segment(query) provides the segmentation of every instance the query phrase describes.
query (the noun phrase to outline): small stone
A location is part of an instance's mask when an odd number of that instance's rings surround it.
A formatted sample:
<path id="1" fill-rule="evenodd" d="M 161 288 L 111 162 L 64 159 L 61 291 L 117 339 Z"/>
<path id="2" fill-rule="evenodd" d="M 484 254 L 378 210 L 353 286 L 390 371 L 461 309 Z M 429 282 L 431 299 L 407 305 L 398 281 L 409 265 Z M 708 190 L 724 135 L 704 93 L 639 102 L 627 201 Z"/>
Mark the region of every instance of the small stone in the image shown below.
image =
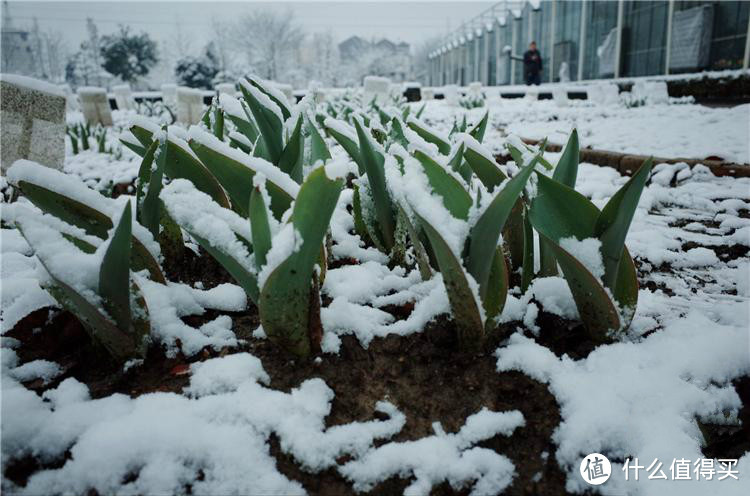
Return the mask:
<path id="1" fill-rule="evenodd" d="M 119 85 L 112 88 L 117 106 L 118 110 L 136 110 L 135 100 L 134 100 L 130 86 L 127 84 Z"/>
<path id="2" fill-rule="evenodd" d="M 176 91 L 177 99 L 177 121 L 185 125 L 191 125 L 198 124 L 204 112 L 203 95 L 200 90 L 184 87 L 178 87 Z"/>
<path id="3" fill-rule="evenodd" d="M 82 112 L 87 123 L 93 125 L 100 124 L 104 126 L 112 126 L 113 124 L 110 106 L 105 88 L 95 87 L 81 87 L 77 89 Z"/>

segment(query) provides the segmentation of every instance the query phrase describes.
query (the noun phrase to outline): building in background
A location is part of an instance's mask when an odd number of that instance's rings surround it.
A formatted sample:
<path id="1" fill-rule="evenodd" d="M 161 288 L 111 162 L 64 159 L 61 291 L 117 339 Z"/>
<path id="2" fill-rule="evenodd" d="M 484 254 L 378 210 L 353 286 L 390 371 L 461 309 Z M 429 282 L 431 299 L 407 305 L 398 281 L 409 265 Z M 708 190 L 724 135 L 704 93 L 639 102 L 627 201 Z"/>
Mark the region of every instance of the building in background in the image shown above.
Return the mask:
<path id="1" fill-rule="evenodd" d="M 346 82 L 353 85 L 362 84 L 361 78 L 367 75 L 376 75 L 390 78 L 394 82 L 403 82 L 412 78 L 412 59 L 410 45 L 404 42 L 394 42 L 385 38 L 378 41 L 368 41 L 358 36 L 352 36 L 339 43 L 338 48 L 342 65 L 350 69 L 350 80 Z"/>
<path id="2" fill-rule="evenodd" d="M 36 61 L 34 55 L 34 47 L 32 35 L 27 29 L 16 27 L 8 10 L 7 0 L 3 4 L 4 14 L 2 20 L 2 24 L 0 28 L 0 72 L 27 75 L 33 75 L 36 71 Z"/>
<path id="3" fill-rule="evenodd" d="M 531 40 L 536 41 L 543 58 L 542 82 L 560 81 L 560 68 L 573 81 L 605 78 L 647 76 L 713 70 L 748 68 L 750 49 L 750 1 L 698 1 L 676 0 L 643 1 L 627 0 L 580 0 L 500 1 L 478 16 L 465 22 L 429 54 L 429 68 L 426 85 L 456 84 L 465 85 L 472 81 L 480 81 L 486 85 L 522 84 L 523 80 L 523 64 L 510 56 L 521 56 Z"/>

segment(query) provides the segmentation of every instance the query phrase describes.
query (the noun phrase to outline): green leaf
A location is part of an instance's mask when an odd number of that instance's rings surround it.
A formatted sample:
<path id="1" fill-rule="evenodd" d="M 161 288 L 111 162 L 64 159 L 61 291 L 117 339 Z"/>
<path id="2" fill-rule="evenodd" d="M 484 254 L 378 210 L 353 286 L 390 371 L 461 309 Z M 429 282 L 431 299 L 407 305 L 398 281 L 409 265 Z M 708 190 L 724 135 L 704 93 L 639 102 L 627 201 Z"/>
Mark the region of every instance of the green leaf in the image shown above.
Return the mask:
<path id="1" fill-rule="evenodd" d="M 297 250 L 291 254 L 269 274 L 261 290 L 259 306 L 261 320 L 264 330 L 270 339 L 289 351 L 299 356 L 306 357 L 321 344 L 311 338 L 311 324 L 319 321 L 319 297 L 312 284 L 314 266 L 319 259 L 321 247 L 340 193 L 343 188 L 343 180 L 329 180 L 323 168 L 318 168 L 309 174 L 302 186 L 295 202 L 291 218 L 292 225 L 302 238 Z"/>
<path id="2" fill-rule="evenodd" d="M 621 310 L 622 329 L 627 329 L 630 325 L 634 316 L 637 304 L 639 287 L 635 265 L 629 252 L 625 246 L 617 273 L 618 275 L 615 286 L 612 290 L 613 296 L 620 306 Z"/>
<path id="3" fill-rule="evenodd" d="M 427 237 L 436 257 L 439 268 L 442 275 L 454 320 L 458 332 L 459 344 L 464 351 L 477 351 L 481 348 L 484 338 L 484 328 L 479 307 L 471 290 L 466 273 L 463 268 L 460 261 L 452 251 L 449 246 L 437 230 L 424 219 L 415 213 L 418 220 Z"/>
<path id="4" fill-rule="evenodd" d="M 141 216 L 142 214 L 142 205 L 144 194 L 144 186 L 148 186 L 151 176 L 151 170 L 153 163 L 155 153 L 159 145 L 158 141 L 153 141 L 144 154 L 139 169 L 138 176 L 138 180 L 136 188 L 136 217 L 139 222 L 143 223 Z"/>
<path id="5" fill-rule="evenodd" d="M 621 324 L 617 310 L 606 291 L 593 274 L 571 254 L 565 250 L 540 231 L 540 237 L 544 237 L 548 244 L 553 247 L 555 256 L 569 286 L 584 326 L 593 340 L 600 342 L 610 342 L 609 332 L 620 330 Z"/>
<path id="6" fill-rule="evenodd" d="M 413 118 L 407 122 L 407 126 L 413 130 L 427 142 L 435 144 L 438 148 L 439 152 L 444 155 L 449 155 L 451 150 L 450 142 L 445 141 L 437 135 L 435 131 L 427 127 L 426 125 L 418 123 Z"/>
<path id="7" fill-rule="evenodd" d="M 35 250 L 37 258 L 50 276 L 51 283 L 44 287 L 64 309 L 75 315 L 84 328 L 94 341 L 101 344 L 116 360 L 122 362 L 139 354 L 142 356 L 145 352 L 142 337 L 149 333 L 148 316 L 148 309 L 137 287 L 131 288 L 126 287 L 126 295 L 135 290 L 134 300 L 143 316 L 132 323 L 138 325 L 137 330 L 132 327 L 121 329 L 75 289 L 66 283 L 52 270 L 46 258 L 39 251 Z M 31 247 L 35 248 L 34 244 L 23 232 L 23 226 L 19 225 L 19 230 Z"/>
<path id="8" fill-rule="evenodd" d="M 171 217 L 164 206 L 163 201 L 159 200 L 160 205 L 159 210 L 160 214 L 159 219 L 159 223 L 161 227 L 160 231 L 156 239 L 160 246 L 162 255 L 167 263 L 176 261 L 180 261 L 183 259 L 185 247 L 181 229 Z"/>
<path id="9" fill-rule="evenodd" d="M 261 158 L 271 163 L 272 159 L 267 149 L 264 141 L 260 135 L 254 143 L 252 152 L 252 156 L 255 157 Z"/>
<path id="10" fill-rule="evenodd" d="M 214 134 L 218 139 L 223 140 L 224 136 L 224 113 L 222 109 L 217 105 L 215 105 L 214 112 L 214 126 L 213 130 Z"/>
<path id="11" fill-rule="evenodd" d="M 229 155 L 230 150 L 224 143 L 218 142 L 206 143 L 192 140 L 188 143 L 195 153 L 208 168 L 213 175 L 224 188 L 232 200 L 232 205 L 237 212 L 244 217 L 248 216 L 247 210 L 253 185 L 253 178 L 256 172 L 252 167 L 254 161 L 264 159 L 248 157 L 247 162 L 241 162 Z M 290 206 L 293 198 L 286 190 L 268 178 L 266 184 L 271 203 L 271 210 L 278 219 Z"/>
<path id="12" fill-rule="evenodd" d="M 229 138 L 229 145 L 234 148 L 240 149 L 241 150 L 249 155 L 253 155 L 253 149 L 251 145 L 247 145 L 244 141 L 237 139 L 230 135 Z"/>
<path id="13" fill-rule="evenodd" d="M 360 187 L 358 184 L 353 184 L 353 199 L 352 204 L 354 225 L 355 231 L 361 238 L 363 241 L 372 240 L 369 233 L 366 225 L 364 221 L 361 204 Z"/>
<path id="14" fill-rule="evenodd" d="M 132 224 L 130 201 L 125 207 L 104 254 L 99 274 L 99 293 L 103 298 L 104 306 L 116 323 L 119 329 L 126 330 L 130 329 L 131 323 L 130 298 L 130 277 L 129 262 L 131 254 Z"/>
<path id="15" fill-rule="evenodd" d="M 472 198 L 461 183 L 434 160 L 423 152 L 416 150 L 414 154 L 416 159 L 420 162 L 427 177 L 430 185 L 435 193 L 442 197 L 444 206 L 455 217 L 459 219 L 467 220 L 470 209 L 472 205 Z"/>
<path id="16" fill-rule="evenodd" d="M 302 167 L 304 147 L 304 137 L 302 133 L 302 115 L 299 115 L 294 129 L 283 151 L 279 160 L 278 166 L 281 170 L 289 175 L 299 184 L 302 182 Z"/>
<path id="17" fill-rule="evenodd" d="M 266 256 L 271 247 L 272 236 L 269 221 L 267 208 L 260 187 L 253 187 L 249 202 L 249 215 L 256 266 L 258 273 L 266 263 Z"/>
<path id="18" fill-rule="evenodd" d="M 258 99 L 244 84 L 240 84 L 240 88 L 259 130 L 261 138 L 269 154 L 270 160 L 273 164 L 278 164 L 280 159 L 283 147 L 283 122 L 274 111 L 261 103 Z"/>
<path id="19" fill-rule="evenodd" d="M 246 137 L 252 144 L 256 141 L 259 135 L 259 132 L 255 124 L 252 119 L 250 111 L 245 103 L 241 101 L 242 108 L 247 116 L 246 120 L 239 116 L 225 112 L 226 117 L 234 124 L 238 131 Z"/>
<path id="20" fill-rule="evenodd" d="M 498 247 L 494 255 L 488 281 L 488 290 L 486 294 L 482 299 L 486 314 L 486 326 L 498 315 L 502 312 L 506 301 L 509 288 L 509 280 L 507 263 L 501 247 Z"/>
<path id="21" fill-rule="evenodd" d="M 571 134 L 555 169 L 552 177 L 559 182 L 571 188 L 575 188 L 576 179 L 578 170 L 579 160 L 579 143 L 577 130 L 575 128 Z"/>
<path id="22" fill-rule="evenodd" d="M 487 157 L 468 146 L 465 146 L 464 157 L 471 169 L 490 192 L 497 186 L 508 178 L 502 171 L 494 160 L 490 161 Z"/>
<path id="23" fill-rule="evenodd" d="M 473 173 L 471 168 L 464 158 L 464 153 L 465 145 L 462 141 L 455 150 L 453 155 L 448 160 L 448 166 L 453 170 L 458 173 L 467 184 L 470 184 Z"/>
<path id="24" fill-rule="evenodd" d="M 606 340 L 606 331 L 626 328 L 632 318 L 632 311 L 637 303 L 637 295 L 638 287 L 635 268 L 629 254 L 621 259 L 616 281 L 612 288 L 613 297 L 624 308 L 629 307 L 631 312 L 623 315 L 622 323 L 618 318 L 617 323 L 611 315 L 611 311 L 617 312 L 604 287 L 592 274 L 581 274 L 588 270 L 558 245 L 559 239 L 573 237 L 580 240 L 595 237 L 595 227 L 600 214 L 597 208 L 589 200 L 572 189 L 544 176 L 539 174 L 538 193 L 531 205 L 530 216 L 532 224 L 546 244 L 550 246 L 570 287 L 585 326 L 595 339 Z M 565 260 L 561 258 L 560 252 L 564 252 Z"/>
<path id="25" fill-rule="evenodd" d="M 523 214 L 524 206 L 523 201 L 520 197 L 516 202 L 507 220 L 502 234 L 503 236 L 505 250 L 508 255 L 511 270 L 511 274 L 514 274 L 522 267 L 524 254 L 524 235 Z"/>
<path id="26" fill-rule="evenodd" d="M 469 134 L 480 143 L 482 143 L 487 127 L 489 114 L 489 110 L 487 110 L 481 120 L 478 122 L 469 130 L 468 134 Z"/>
<path id="27" fill-rule="evenodd" d="M 60 193 L 26 181 L 19 181 L 18 186 L 24 196 L 40 209 L 68 223 L 83 229 L 88 234 L 106 239 L 108 232 L 113 226 L 112 219 L 105 214 L 89 206 L 72 199 Z M 144 269 L 148 270 L 152 279 L 158 282 L 166 282 L 159 263 L 139 240 L 133 235 L 132 244 L 131 268 L 136 272 Z"/>
<path id="28" fill-rule="evenodd" d="M 429 280 L 432 276 L 432 271 L 429 264 L 429 258 L 424 246 L 421 241 L 415 228 L 408 216 L 405 209 L 399 204 L 397 204 L 398 212 L 398 223 L 403 226 L 406 231 L 414 251 L 414 254 L 421 277 L 423 281 Z"/>
<path id="29" fill-rule="evenodd" d="M 164 143 L 160 144 L 158 150 L 159 155 L 156 159 L 156 166 L 154 170 L 150 171 L 150 176 L 148 182 L 148 189 L 140 206 L 140 221 L 152 234 L 155 240 L 159 238 L 159 224 L 161 216 L 161 203 L 159 199 L 159 194 L 162 190 L 163 184 L 162 180 L 168 156 L 168 147 L 166 139 Z"/>
<path id="30" fill-rule="evenodd" d="M 326 130 L 345 150 L 357 165 L 360 176 L 366 175 L 366 170 L 362 156 L 358 144 L 347 136 L 339 132 L 332 127 L 326 126 Z"/>
<path id="31" fill-rule="evenodd" d="M 206 239 L 183 227 L 198 243 L 201 247 L 213 257 L 230 274 L 240 287 L 242 287 L 256 306 L 259 301 L 259 293 L 257 275 L 249 271 L 231 255 L 215 247 Z M 247 244 L 244 240 L 243 243 Z"/>
<path id="32" fill-rule="evenodd" d="M 523 234 L 523 254 L 522 267 L 521 290 L 524 294 L 530 285 L 534 275 L 534 259 L 535 255 L 534 250 L 534 239 L 532 226 L 529 215 L 529 212 L 524 205 L 523 212 L 522 222 Z"/>
<path id="33" fill-rule="evenodd" d="M 520 170 L 495 197 L 473 226 L 469 235 L 469 251 L 466 268 L 480 286 L 480 296 L 484 299 L 488 293 L 490 272 L 500 236 L 501 231 L 512 209 L 523 190 L 534 168 L 536 161 L 532 161 L 529 165 Z"/>
<path id="34" fill-rule="evenodd" d="M 409 143 L 405 136 L 403 128 L 401 122 L 397 117 L 393 117 L 391 124 L 391 130 L 390 137 L 391 141 L 398 143 L 405 148 L 408 148 Z"/>
<path id="35" fill-rule="evenodd" d="M 415 117 L 418 119 L 420 119 L 426 107 L 426 103 L 421 106 L 421 108 L 416 112 Z"/>
<path id="36" fill-rule="evenodd" d="M 624 186 L 620 188 L 604 207 L 596 222 L 594 230 L 597 238 L 603 243 L 601 248 L 605 271 L 603 281 L 607 287 L 614 288 L 618 277 L 618 269 L 623 251 L 625 239 L 631 223 L 645 184 L 650 175 L 653 160 L 648 159 L 628 181 Z"/>
<path id="37" fill-rule="evenodd" d="M 545 242 L 540 239 L 539 249 L 540 257 L 540 264 L 539 277 L 550 277 L 558 275 L 557 267 L 557 263 L 554 257 L 554 251 L 551 247 L 547 246 Z"/>
<path id="38" fill-rule="evenodd" d="M 119 141 L 125 146 L 137 154 L 138 156 L 143 157 L 147 151 L 147 147 L 140 146 L 122 139 L 120 137 Z M 79 152 L 74 149 L 74 154 L 77 154 Z"/>
<path id="39" fill-rule="evenodd" d="M 384 157 L 375 147 L 372 140 L 363 128 L 358 118 L 354 118 L 355 126 L 358 136 L 362 159 L 372 193 L 376 217 L 380 230 L 381 240 L 386 250 L 390 251 L 394 246 L 395 217 L 392 202 L 386 186 L 384 163 Z"/>
<path id="40" fill-rule="evenodd" d="M 331 159 L 331 155 L 325 142 L 312 119 L 307 121 L 307 129 L 311 139 L 311 155 L 310 160 L 313 165 L 320 161 L 325 162 Z"/>
<path id="41" fill-rule="evenodd" d="M 580 240 L 594 237 L 594 227 L 600 211 L 584 196 L 573 189 L 538 173 L 537 195 L 531 203 L 530 213 L 534 227 L 538 231 L 545 232 L 547 236 L 556 242 L 562 238 L 575 237 Z"/>
<path id="42" fill-rule="evenodd" d="M 169 159 L 165 163 L 164 173 L 171 179 L 186 179 L 192 182 L 196 188 L 207 194 L 222 207 L 230 208 L 229 200 L 220 184 L 203 163 L 191 154 L 188 147 L 184 148 L 170 137 L 167 141 Z M 130 130 L 144 146 L 149 147 L 153 140 L 153 132 L 137 125 L 133 125 Z"/>
<path id="43" fill-rule="evenodd" d="M 248 82 L 265 94 L 278 106 L 282 113 L 283 118 L 286 120 L 291 116 L 291 112 L 287 105 L 278 98 L 277 98 L 276 94 L 266 87 L 266 85 L 271 83 L 267 81 L 263 81 L 258 78 L 252 76 L 247 78 Z"/>

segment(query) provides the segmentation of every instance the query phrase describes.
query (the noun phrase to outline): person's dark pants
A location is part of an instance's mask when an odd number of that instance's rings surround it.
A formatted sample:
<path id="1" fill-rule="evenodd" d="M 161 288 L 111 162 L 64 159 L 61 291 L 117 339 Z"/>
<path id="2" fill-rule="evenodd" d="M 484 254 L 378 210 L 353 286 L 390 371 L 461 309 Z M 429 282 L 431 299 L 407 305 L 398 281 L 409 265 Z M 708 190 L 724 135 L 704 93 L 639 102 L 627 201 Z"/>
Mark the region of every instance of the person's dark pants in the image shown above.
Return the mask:
<path id="1" fill-rule="evenodd" d="M 540 74 L 539 72 L 530 72 L 526 74 L 526 84 L 529 85 L 540 85 L 541 81 Z"/>

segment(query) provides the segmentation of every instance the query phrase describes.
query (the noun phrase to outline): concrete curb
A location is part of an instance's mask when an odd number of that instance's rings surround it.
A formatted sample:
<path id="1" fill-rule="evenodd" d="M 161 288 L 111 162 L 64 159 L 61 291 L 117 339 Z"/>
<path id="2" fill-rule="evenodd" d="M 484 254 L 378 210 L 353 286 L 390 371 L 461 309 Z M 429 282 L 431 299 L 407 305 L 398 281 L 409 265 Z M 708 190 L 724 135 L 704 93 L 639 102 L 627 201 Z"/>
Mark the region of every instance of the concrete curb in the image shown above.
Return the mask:
<path id="1" fill-rule="evenodd" d="M 624 175 L 631 175 L 650 156 L 628 154 L 609 151 L 584 148 L 580 150 L 580 161 L 606 167 L 614 168 Z M 720 160 L 704 160 L 698 159 L 653 157 L 654 163 L 678 163 L 683 162 L 688 164 L 691 168 L 698 164 L 702 164 L 710 169 L 715 176 L 742 177 L 750 177 L 750 165 L 727 162 Z M 551 152 L 559 152 L 564 148 L 560 144 L 548 143 L 545 149 Z M 495 156 L 497 161 L 502 164 L 512 160 L 509 154 L 500 154 Z M 523 139 L 525 143 L 532 145 L 539 145 L 539 140 Z"/>

